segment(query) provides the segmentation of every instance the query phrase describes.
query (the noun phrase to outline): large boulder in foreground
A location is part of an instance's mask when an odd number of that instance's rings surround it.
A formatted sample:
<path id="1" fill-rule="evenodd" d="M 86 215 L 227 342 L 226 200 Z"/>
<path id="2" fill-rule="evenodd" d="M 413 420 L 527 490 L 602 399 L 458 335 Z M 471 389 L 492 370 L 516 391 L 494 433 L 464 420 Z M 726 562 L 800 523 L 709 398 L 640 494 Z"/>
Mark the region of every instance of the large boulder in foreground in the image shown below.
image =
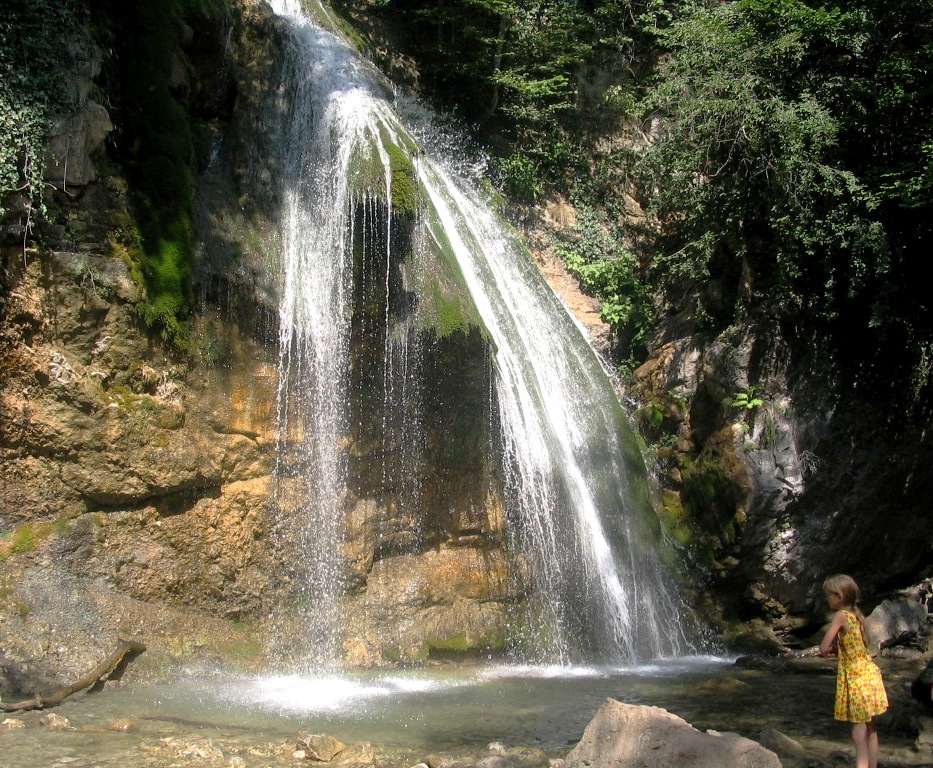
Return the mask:
<path id="1" fill-rule="evenodd" d="M 565 768 L 702 768 L 782 768 L 777 755 L 754 741 L 732 733 L 700 732 L 684 720 L 659 707 L 630 705 L 608 698 L 587 727 L 580 741 L 567 757 Z"/>

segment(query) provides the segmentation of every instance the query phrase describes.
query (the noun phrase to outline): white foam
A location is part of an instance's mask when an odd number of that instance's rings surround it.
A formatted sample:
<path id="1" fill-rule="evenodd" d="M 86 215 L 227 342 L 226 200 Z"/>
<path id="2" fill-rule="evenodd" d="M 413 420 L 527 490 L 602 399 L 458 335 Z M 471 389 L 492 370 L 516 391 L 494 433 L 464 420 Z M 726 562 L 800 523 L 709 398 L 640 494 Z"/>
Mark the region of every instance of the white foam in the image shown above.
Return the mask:
<path id="1" fill-rule="evenodd" d="M 374 701 L 426 693 L 476 682 L 476 678 L 457 677 L 446 680 L 434 679 L 428 676 L 405 675 L 375 676 L 364 678 L 337 675 L 321 676 L 282 675 L 239 679 L 215 689 L 218 697 L 230 703 L 240 704 L 250 702 L 266 709 L 296 713 L 333 712 L 350 712 Z"/>

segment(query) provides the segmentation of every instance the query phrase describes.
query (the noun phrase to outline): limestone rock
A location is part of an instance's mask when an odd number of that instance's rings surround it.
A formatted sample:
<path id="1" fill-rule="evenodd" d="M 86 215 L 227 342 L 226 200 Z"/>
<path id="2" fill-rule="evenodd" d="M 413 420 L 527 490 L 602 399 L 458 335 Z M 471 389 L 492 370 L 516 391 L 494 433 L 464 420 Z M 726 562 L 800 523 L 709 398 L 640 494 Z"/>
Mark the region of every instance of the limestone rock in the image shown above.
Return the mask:
<path id="1" fill-rule="evenodd" d="M 900 642 L 919 633 L 927 622 L 927 609 L 925 605 L 911 600 L 885 600 L 876 607 L 866 619 L 866 629 L 871 637 L 871 641 L 880 649 Z"/>
<path id="2" fill-rule="evenodd" d="M 807 750 L 798 742 L 775 729 L 770 729 L 761 734 L 759 741 L 763 746 L 779 755 L 782 759 L 787 758 L 808 758 Z"/>
<path id="3" fill-rule="evenodd" d="M 629 705 L 608 698 L 587 727 L 580 741 L 567 757 L 566 768 L 691 768 L 782 768 L 777 755 L 753 741 L 736 734 L 699 731 L 682 719 L 658 707 Z"/>
<path id="4" fill-rule="evenodd" d="M 373 763 L 375 759 L 375 752 L 370 742 L 354 742 L 346 747 L 334 757 L 334 762 L 341 765 L 367 765 Z"/>
<path id="5" fill-rule="evenodd" d="M 428 755 L 420 765 L 430 768 L 548 768 L 552 761 L 542 749 L 531 747 L 507 747 L 498 741 L 487 745 L 485 752 L 467 748 L 455 749 Z"/>
<path id="6" fill-rule="evenodd" d="M 131 720 L 127 718 L 122 718 L 105 726 L 106 730 L 118 731 L 125 732 L 137 729 L 135 723 Z"/>
<path id="7" fill-rule="evenodd" d="M 344 605 L 345 647 L 354 661 L 371 665 L 385 661 L 424 660 L 432 649 L 454 651 L 498 646 L 502 642 L 501 629 L 525 589 L 521 562 L 510 558 L 501 550 L 482 551 L 474 548 L 450 546 L 422 553 L 382 559 L 375 563 L 368 575 L 366 590 L 348 598 Z"/>
<path id="8" fill-rule="evenodd" d="M 73 114 L 53 119 L 52 134 L 48 145 L 46 159 L 46 180 L 55 185 L 64 188 L 70 185 L 85 185 L 97 178 L 97 169 L 93 159 L 100 151 L 107 136 L 114 128 L 107 110 L 100 104 L 90 101 Z"/>
<path id="9" fill-rule="evenodd" d="M 303 752 L 303 759 L 324 762 L 329 762 L 345 749 L 345 745 L 334 737 L 324 734 L 307 734 L 299 737 L 296 751 Z"/>
<path id="10" fill-rule="evenodd" d="M 72 726 L 70 722 L 67 718 L 56 713 L 47 713 L 39 719 L 40 724 L 53 730 L 71 730 Z"/>

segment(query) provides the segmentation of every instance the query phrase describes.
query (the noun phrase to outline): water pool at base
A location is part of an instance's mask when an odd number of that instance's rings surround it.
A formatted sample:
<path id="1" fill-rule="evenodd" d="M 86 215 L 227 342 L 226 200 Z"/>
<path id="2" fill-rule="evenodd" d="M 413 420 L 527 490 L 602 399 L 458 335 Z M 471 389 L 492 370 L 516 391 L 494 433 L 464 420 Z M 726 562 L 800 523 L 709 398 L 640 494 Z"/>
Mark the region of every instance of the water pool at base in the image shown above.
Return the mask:
<path id="1" fill-rule="evenodd" d="M 850 748 L 848 729 L 831 718 L 834 684 L 833 664 L 818 663 L 794 672 L 745 668 L 725 659 L 698 656 L 631 668 L 575 667 L 450 666 L 341 675 L 237 677 L 221 674 L 189 676 L 166 685 L 135 684 L 72 697 L 53 710 L 15 714 L 27 727 L 0 730 L 0 767 L 7 768 L 97 767 L 150 768 L 184 765 L 263 767 L 296 764 L 289 750 L 275 751 L 301 733 L 326 733 L 346 743 L 369 741 L 375 750 L 377 766 L 412 766 L 430 754 L 462 748 L 482 749 L 491 742 L 540 748 L 554 757 L 566 756 L 606 698 L 666 708 L 701 730 L 733 731 L 757 740 L 767 729 L 778 729 L 821 755 Z M 912 760 L 910 739 L 882 730 L 882 765 L 928 765 Z M 910 708 L 903 681 L 887 678 L 893 708 Z M 38 723 L 49 711 L 67 718 L 75 730 L 57 731 Z M 132 723 L 127 731 L 109 730 L 120 719 Z"/>

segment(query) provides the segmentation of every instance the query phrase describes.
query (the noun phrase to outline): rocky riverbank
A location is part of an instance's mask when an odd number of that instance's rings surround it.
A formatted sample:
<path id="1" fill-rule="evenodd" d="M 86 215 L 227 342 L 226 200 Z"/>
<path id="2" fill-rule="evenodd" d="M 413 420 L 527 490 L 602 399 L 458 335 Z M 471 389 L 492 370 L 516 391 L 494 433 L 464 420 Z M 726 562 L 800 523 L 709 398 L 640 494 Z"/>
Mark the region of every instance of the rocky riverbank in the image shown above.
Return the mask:
<path id="1" fill-rule="evenodd" d="M 266 768 L 315 764 L 406 768 L 422 764 L 430 768 L 553 768 L 576 765 L 582 759 L 595 766 L 612 751 L 608 743 L 593 757 L 594 721 L 620 734 L 631 719 L 644 734 L 661 727 L 666 735 L 643 759 L 657 759 L 658 748 L 698 755 L 709 749 L 706 762 L 690 762 L 690 766 L 724 766 L 720 743 L 744 754 L 769 754 L 784 768 L 834 768 L 852 764 L 852 749 L 847 726 L 831 721 L 834 662 L 825 659 L 797 657 L 780 660 L 746 659 L 701 670 L 685 667 L 675 675 L 607 673 L 586 680 L 501 677 L 460 687 L 450 668 L 408 675 L 409 691 L 393 694 L 391 702 L 374 692 L 354 705 L 348 677 L 342 698 L 331 709 L 312 711 L 313 690 L 328 684 L 322 679 L 308 681 L 306 701 L 297 696 L 271 707 L 258 686 L 244 686 L 236 699 L 223 694 L 239 684 L 236 677 L 217 674 L 178 680 L 168 685 L 110 683 L 99 693 L 77 694 L 53 710 L 10 713 L 0 725 L 1 764 L 21 768 L 79 765 L 161 768 L 196 764 L 208 768 Z M 933 712 L 910 697 L 909 684 L 922 666 L 922 659 L 881 658 L 892 710 L 880 719 L 881 765 L 885 768 L 917 768 L 930 765 L 933 757 L 928 739 Z M 608 699 L 630 704 L 611 717 L 601 710 Z M 707 730 L 736 736 L 701 743 Z M 304 684 L 293 678 L 292 688 Z"/>

